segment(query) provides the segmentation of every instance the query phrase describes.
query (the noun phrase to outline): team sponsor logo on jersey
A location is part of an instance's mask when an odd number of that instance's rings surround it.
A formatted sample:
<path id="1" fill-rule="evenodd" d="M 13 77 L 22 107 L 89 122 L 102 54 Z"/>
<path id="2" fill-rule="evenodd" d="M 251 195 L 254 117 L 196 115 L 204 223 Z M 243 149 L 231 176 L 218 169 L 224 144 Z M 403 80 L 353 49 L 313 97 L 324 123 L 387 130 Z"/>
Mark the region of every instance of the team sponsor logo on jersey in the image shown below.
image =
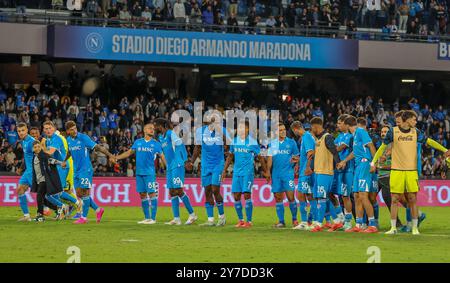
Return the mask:
<path id="1" fill-rule="evenodd" d="M 72 151 L 81 150 L 81 146 L 79 145 L 80 146 L 76 146 L 70 147 L 71 152 Z"/>
<path id="2" fill-rule="evenodd" d="M 240 148 L 239 147 L 235 148 L 236 153 L 237 152 L 244 153 L 249 153 L 249 149 L 247 148 Z"/>
<path id="3" fill-rule="evenodd" d="M 138 147 L 138 151 L 147 152 L 151 152 L 152 153 L 153 152 L 153 148 L 142 147 Z"/>
<path id="4" fill-rule="evenodd" d="M 413 141 L 413 136 L 411 135 L 407 135 L 409 136 L 400 136 L 398 137 L 398 141 Z"/>
<path id="5" fill-rule="evenodd" d="M 280 150 L 279 148 L 278 150 L 275 150 L 273 151 L 273 155 L 282 154 L 290 154 L 290 150 L 286 149 Z"/>
<path id="6" fill-rule="evenodd" d="M 203 138 L 203 142 L 207 144 L 216 144 L 221 142 L 222 140 L 222 138 L 220 137 L 215 137 L 205 136 L 204 134 Z"/>

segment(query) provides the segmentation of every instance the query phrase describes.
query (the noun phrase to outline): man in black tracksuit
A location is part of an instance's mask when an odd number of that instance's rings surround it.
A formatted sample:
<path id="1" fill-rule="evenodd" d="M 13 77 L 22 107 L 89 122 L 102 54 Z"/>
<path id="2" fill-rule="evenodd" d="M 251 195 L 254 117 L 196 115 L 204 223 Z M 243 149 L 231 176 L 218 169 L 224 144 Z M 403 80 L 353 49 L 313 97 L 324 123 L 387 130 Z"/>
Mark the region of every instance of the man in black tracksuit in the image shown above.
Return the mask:
<path id="1" fill-rule="evenodd" d="M 32 169 L 33 178 L 31 192 L 37 193 L 37 205 L 38 207 L 36 221 L 43 221 L 44 219 L 43 215 L 44 205 L 58 212 L 57 219 L 58 221 L 63 215 L 63 211 L 67 209 L 67 206 L 62 203 L 59 198 L 59 193 L 63 192 L 56 165 L 49 162 L 50 156 L 43 152 L 41 144 L 36 140 L 33 144 L 33 150 L 35 154 L 33 160 L 33 171 Z"/>

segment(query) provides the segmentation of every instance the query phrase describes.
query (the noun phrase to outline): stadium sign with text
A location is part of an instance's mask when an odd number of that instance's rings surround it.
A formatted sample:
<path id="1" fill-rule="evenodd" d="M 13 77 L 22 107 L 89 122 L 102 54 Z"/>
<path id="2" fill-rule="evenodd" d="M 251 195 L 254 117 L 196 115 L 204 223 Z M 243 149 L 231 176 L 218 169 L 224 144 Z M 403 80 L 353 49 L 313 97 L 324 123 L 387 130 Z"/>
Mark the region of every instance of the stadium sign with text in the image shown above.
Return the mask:
<path id="1" fill-rule="evenodd" d="M 91 192 L 92 197 L 102 206 L 141 206 L 141 201 L 138 193 L 136 193 L 136 187 L 135 178 L 121 177 L 94 177 L 93 182 L 93 188 Z M 450 180 L 421 180 L 420 185 L 421 189 L 418 195 L 418 206 L 450 206 Z M 18 185 L 19 177 L 15 176 L 2 176 L 0 183 L 0 206 L 19 206 L 16 189 Z M 252 197 L 255 206 L 275 206 L 275 201 L 271 189 L 271 185 L 267 183 L 264 179 L 255 179 Z M 203 206 L 205 201 L 204 190 L 201 185 L 201 178 L 186 178 L 185 183 L 185 191 L 189 196 L 193 206 Z M 159 185 L 159 205 L 164 206 L 170 206 L 171 202 L 169 191 L 165 188 L 166 178 L 157 178 Z M 231 179 L 226 179 L 221 188 L 225 205 L 232 206 L 234 202 L 231 190 Z M 34 205 L 36 195 L 27 193 L 28 199 Z M 384 205 L 383 199 L 379 199 L 380 205 Z"/>
<path id="2" fill-rule="evenodd" d="M 147 29 L 109 28 L 95 27 L 62 26 L 48 26 L 48 55 L 60 58 L 112 60 L 117 61 L 165 62 L 171 63 L 239 65 L 273 67 L 301 68 L 336 69 L 348 69 L 353 70 L 358 68 L 358 44 L 356 40 L 331 39 L 290 36 L 275 36 L 202 32 L 190 32 Z"/>

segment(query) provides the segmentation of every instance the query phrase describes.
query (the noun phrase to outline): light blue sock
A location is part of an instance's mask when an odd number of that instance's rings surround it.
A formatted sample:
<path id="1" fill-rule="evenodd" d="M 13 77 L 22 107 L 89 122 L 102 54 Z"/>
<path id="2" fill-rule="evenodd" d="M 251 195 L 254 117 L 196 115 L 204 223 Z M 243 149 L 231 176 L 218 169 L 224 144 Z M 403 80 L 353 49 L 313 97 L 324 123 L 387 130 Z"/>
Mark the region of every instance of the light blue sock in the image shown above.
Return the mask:
<path id="1" fill-rule="evenodd" d="M 379 207 L 378 202 L 375 202 L 375 204 L 373 204 L 374 214 L 375 221 L 376 219 L 378 222 L 379 216 Z"/>
<path id="2" fill-rule="evenodd" d="M 90 197 L 90 206 L 95 212 L 99 207 L 93 199 L 94 198 Z"/>
<path id="3" fill-rule="evenodd" d="M 218 211 L 219 216 L 222 215 L 224 215 L 224 206 L 223 202 L 219 202 L 221 203 L 216 203 Z"/>
<path id="4" fill-rule="evenodd" d="M 141 204 L 142 208 L 145 218 L 145 219 L 149 219 L 150 217 L 150 213 L 149 202 L 148 198 L 144 198 L 146 199 L 141 199 Z"/>
<path id="5" fill-rule="evenodd" d="M 60 198 L 68 201 L 74 204 L 77 202 L 77 199 L 76 199 L 72 196 L 66 192 L 64 191 L 60 194 Z"/>
<path id="6" fill-rule="evenodd" d="M 301 221 L 306 222 L 307 222 L 308 218 L 307 220 L 308 215 L 307 217 L 307 212 L 306 208 L 307 206 L 307 202 L 304 202 L 300 201 L 300 209 L 299 207 L 300 211 Z"/>
<path id="7" fill-rule="evenodd" d="M 284 214 L 284 206 L 283 202 L 277 202 L 276 205 L 276 210 L 277 216 L 279 220 L 279 222 L 284 224 L 285 223 Z M 246 207 L 247 209 L 247 206 Z"/>
<path id="8" fill-rule="evenodd" d="M 185 194 L 181 197 L 181 199 L 187 210 L 189 214 L 192 214 L 194 211 L 190 202 L 190 201 L 189 197 Z"/>
<path id="9" fill-rule="evenodd" d="M 23 194 L 18 196 L 20 206 L 23 213 L 25 215 L 29 214 L 28 204 L 27 202 L 27 198 L 25 194 Z"/>
<path id="10" fill-rule="evenodd" d="M 63 203 L 60 200 L 57 194 L 53 195 L 47 195 L 45 196 L 47 200 L 53 204 L 58 207 L 62 207 Z"/>
<path id="11" fill-rule="evenodd" d="M 252 220 L 253 204 L 252 200 L 251 199 L 247 199 L 245 202 L 245 207 L 247 222 L 251 222 Z"/>
<path id="12" fill-rule="evenodd" d="M 326 206 L 325 213 L 324 217 L 326 222 L 330 222 L 331 217 L 330 216 L 330 208 L 328 200 L 325 205 Z"/>
<path id="13" fill-rule="evenodd" d="M 156 220 L 156 216 L 158 207 L 158 201 L 157 197 L 153 197 L 150 199 L 151 207 L 151 219 Z"/>
<path id="14" fill-rule="evenodd" d="M 308 211 L 307 213 L 306 208 L 307 204 L 306 201 L 301 201 L 300 204 L 300 218 L 303 222 L 307 222 L 308 220 Z"/>
<path id="15" fill-rule="evenodd" d="M 336 215 L 344 214 L 343 213 L 343 209 L 340 204 L 339 202 L 339 198 L 337 201 L 338 202 L 337 206 L 334 207 Z"/>
<path id="16" fill-rule="evenodd" d="M 356 220 L 356 224 L 361 226 L 363 223 L 363 218 L 358 218 L 357 216 Z"/>
<path id="17" fill-rule="evenodd" d="M 345 216 L 345 223 L 350 223 L 352 220 L 352 214 L 350 213 L 346 213 Z"/>
<path id="18" fill-rule="evenodd" d="M 315 221 L 317 220 L 318 208 L 317 204 L 318 204 L 317 200 L 315 199 L 310 201 L 311 209 L 310 209 L 312 216 L 312 220 Z"/>
<path id="19" fill-rule="evenodd" d="M 171 201 L 172 209 L 174 217 L 174 218 L 178 218 L 180 217 L 179 204 L 179 197 L 177 196 L 173 197 L 172 197 Z"/>
<path id="20" fill-rule="evenodd" d="M 239 220 L 243 220 L 242 204 L 241 201 L 235 201 L 234 206 Z"/>
<path id="21" fill-rule="evenodd" d="M 315 199 L 310 201 L 310 212 L 312 216 L 312 221 L 314 221 L 318 218 L 316 218 L 317 214 L 317 199 L 316 201 Z"/>
<path id="22" fill-rule="evenodd" d="M 207 216 L 209 218 L 215 217 L 214 216 L 214 205 L 212 205 L 208 202 L 206 202 L 205 205 Z"/>
<path id="23" fill-rule="evenodd" d="M 57 194 L 53 194 L 52 197 L 54 197 L 56 200 L 61 201 L 60 195 L 58 192 Z"/>
<path id="24" fill-rule="evenodd" d="M 368 226 L 376 226 L 376 221 L 374 217 L 370 217 L 368 218 L 369 222 Z"/>
<path id="25" fill-rule="evenodd" d="M 317 216 L 316 221 L 322 224 L 324 219 L 327 207 L 327 200 L 325 199 L 320 199 L 318 200 L 317 209 Z"/>
<path id="26" fill-rule="evenodd" d="M 327 202 L 327 207 L 331 217 L 332 220 L 333 218 L 333 220 L 337 218 L 336 210 L 331 200 L 329 198 Z"/>
<path id="27" fill-rule="evenodd" d="M 408 222 L 412 222 L 412 217 L 410 208 L 406 208 L 406 221 Z"/>
<path id="28" fill-rule="evenodd" d="M 91 198 L 89 196 L 85 197 L 87 196 L 83 197 L 82 198 L 83 202 L 82 209 L 82 215 L 85 219 L 87 217 L 89 210 L 90 206 L 90 202 Z"/>
<path id="29" fill-rule="evenodd" d="M 297 219 L 297 203 L 294 199 L 294 201 L 289 203 L 289 207 L 291 212 L 292 220 L 292 221 L 296 221 Z M 306 201 L 305 203 L 305 216 L 306 214 Z"/>

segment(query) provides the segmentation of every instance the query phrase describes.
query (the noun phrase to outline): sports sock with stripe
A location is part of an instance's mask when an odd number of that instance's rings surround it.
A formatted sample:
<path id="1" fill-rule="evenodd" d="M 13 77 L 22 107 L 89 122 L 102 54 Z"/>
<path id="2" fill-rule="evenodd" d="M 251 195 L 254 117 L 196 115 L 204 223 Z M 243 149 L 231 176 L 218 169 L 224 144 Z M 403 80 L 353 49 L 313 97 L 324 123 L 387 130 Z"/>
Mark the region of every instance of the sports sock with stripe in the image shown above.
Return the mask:
<path id="1" fill-rule="evenodd" d="M 151 219 L 156 220 L 156 216 L 158 207 L 158 199 L 157 197 L 153 197 L 150 199 L 151 207 Z"/>
<path id="2" fill-rule="evenodd" d="M 213 218 L 214 218 L 214 205 L 210 204 L 211 203 L 207 202 L 206 201 L 205 206 L 208 219 Z"/>
<path id="3" fill-rule="evenodd" d="M 181 198 L 181 199 L 189 214 L 192 214 L 194 211 L 192 205 L 191 205 L 189 197 L 184 193 L 182 197 Z"/>
<path id="4" fill-rule="evenodd" d="M 84 196 L 86 197 L 82 197 L 83 202 L 83 206 L 82 213 L 83 218 L 86 218 L 88 214 L 90 206 L 91 206 L 90 202 L 91 198 L 88 196 Z"/>
<path id="5" fill-rule="evenodd" d="M 68 193 L 64 191 L 60 194 L 60 198 L 64 200 L 66 200 L 71 203 L 74 204 L 77 202 L 77 198 L 75 198 L 71 195 Z"/>
<path id="6" fill-rule="evenodd" d="M 22 211 L 24 215 L 29 215 L 28 203 L 27 198 L 25 194 L 23 194 L 18 196 L 20 206 Z"/>
<path id="7" fill-rule="evenodd" d="M 145 219 L 149 219 L 150 217 L 150 213 L 149 202 L 148 198 L 144 198 L 146 199 L 141 199 L 141 204 L 142 208 L 145 218 Z"/>
<path id="8" fill-rule="evenodd" d="M 90 207 L 95 211 L 96 211 L 100 208 L 99 207 L 93 199 L 94 198 L 90 197 Z"/>
<path id="9" fill-rule="evenodd" d="M 247 222 L 251 222 L 252 221 L 253 205 L 252 199 L 247 199 L 245 202 L 245 206 L 246 216 Z"/>
<path id="10" fill-rule="evenodd" d="M 327 207 L 327 199 L 320 199 L 318 200 L 317 209 L 317 216 L 316 221 L 321 225 L 322 225 L 325 215 Z"/>
<path id="11" fill-rule="evenodd" d="M 218 202 L 216 203 L 217 207 L 219 216 L 225 215 L 224 214 L 224 206 L 223 202 Z"/>
<path id="12" fill-rule="evenodd" d="M 172 210 L 174 217 L 174 218 L 178 218 L 180 217 L 179 204 L 179 197 L 177 196 L 175 196 L 171 198 L 171 202 Z"/>
<path id="13" fill-rule="evenodd" d="M 242 204 L 240 200 L 239 201 L 235 201 L 234 204 L 235 209 L 239 220 L 242 221 L 243 219 L 243 217 Z"/>
<path id="14" fill-rule="evenodd" d="M 283 202 L 277 202 L 276 205 L 276 210 L 277 216 L 279 220 L 279 222 L 284 224 L 285 223 L 284 214 L 285 210 L 284 212 L 284 206 Z"/>
<path id="15" fill-rule="evenodd" d="M 289 203 L 289 207 L 291 212 L 292 220 L 295 221 L 297 220 L 297 203 L 294 199 L 294 201 Z M 306 201 L 305 203 L 305 218 L 306 216 Z"/>
<path id="16" fill-rule="evenodd" d="M 301 219 L 302 222 L 306 222 L 308 221 L 307 208 L 306 210 L 307 206 L 307 202 L 306 201 L 304 202 L 300 201 L 300 205 L 299 207 Z"/>

